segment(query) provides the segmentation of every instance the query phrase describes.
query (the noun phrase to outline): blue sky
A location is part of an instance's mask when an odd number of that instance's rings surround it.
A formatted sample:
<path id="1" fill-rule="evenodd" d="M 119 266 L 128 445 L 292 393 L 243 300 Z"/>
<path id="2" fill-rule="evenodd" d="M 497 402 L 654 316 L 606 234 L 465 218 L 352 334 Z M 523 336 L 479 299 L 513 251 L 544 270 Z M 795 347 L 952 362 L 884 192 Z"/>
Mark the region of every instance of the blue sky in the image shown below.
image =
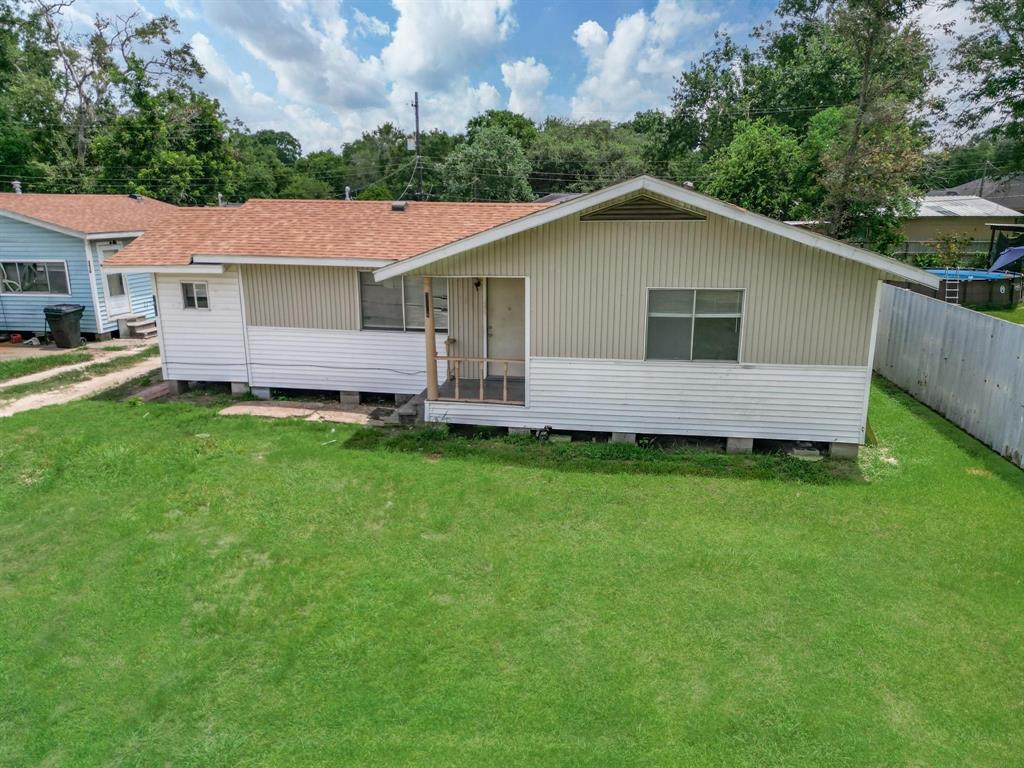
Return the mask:
<path id="1" fill-rule="evenodd" d="M 83 26 L 94 13 L 122 13 L 139 6 L 145 14 L 171 14 L 179 19 L 182 41 L 189 41 L 209 73 L 202 87 L 251 128 L 286 129 L 299 137 L 306 151 L 336 146 L 387 120 L 411 129 L 413 113 L 408 106 L 414 90 L 420 90 L 423 127 L 460 131 L 468 118 L 488 108 L 509 108 L 539 120 L 550 114 L 581 119 L 628 119 L 636 110 L 667 107 L 675 75 L 713 44 L 715 32 L 726 32 L 743 41 L 754 26 L 770 18 L 776 3 L 771 0 L 610 0 L 603 2 L 542 2 L 538 0 L 152 0 L 80 0 L 68 14 L 70 23 Z"/>

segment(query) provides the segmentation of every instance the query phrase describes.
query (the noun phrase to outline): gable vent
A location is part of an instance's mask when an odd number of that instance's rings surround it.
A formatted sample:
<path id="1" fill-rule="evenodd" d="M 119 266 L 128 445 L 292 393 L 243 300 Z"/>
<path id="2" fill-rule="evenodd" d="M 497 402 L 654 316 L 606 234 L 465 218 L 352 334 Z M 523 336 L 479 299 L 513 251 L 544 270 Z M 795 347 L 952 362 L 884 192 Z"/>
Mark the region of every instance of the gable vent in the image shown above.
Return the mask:
<path id="1" fill-rule="evenodd" d="M 598 221 L 704 221 L 706 217 L 695 212 L 674 206 L 653 198 L 643 196 L 639 196 L 620 203 L 611 205 L 581 216 L 580 220 L 585 222 Z"/>

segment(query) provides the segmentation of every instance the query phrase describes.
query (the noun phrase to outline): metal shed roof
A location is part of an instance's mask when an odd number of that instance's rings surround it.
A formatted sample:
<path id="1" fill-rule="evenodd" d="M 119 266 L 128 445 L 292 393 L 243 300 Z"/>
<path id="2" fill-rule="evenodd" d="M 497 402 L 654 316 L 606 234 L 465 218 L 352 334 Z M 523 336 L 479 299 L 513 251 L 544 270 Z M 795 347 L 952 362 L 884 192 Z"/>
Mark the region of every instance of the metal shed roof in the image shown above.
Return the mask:
<path id="1" fill-rule="evenodd" d="M 937 217 L 983 217 L 1014 218 L 1019 216 L 1018 212 L 1014 210 L 977 196 L 957 195 L 941 195 L 922 198 L 918 201 L 919 208 L 914 218 Z"/>

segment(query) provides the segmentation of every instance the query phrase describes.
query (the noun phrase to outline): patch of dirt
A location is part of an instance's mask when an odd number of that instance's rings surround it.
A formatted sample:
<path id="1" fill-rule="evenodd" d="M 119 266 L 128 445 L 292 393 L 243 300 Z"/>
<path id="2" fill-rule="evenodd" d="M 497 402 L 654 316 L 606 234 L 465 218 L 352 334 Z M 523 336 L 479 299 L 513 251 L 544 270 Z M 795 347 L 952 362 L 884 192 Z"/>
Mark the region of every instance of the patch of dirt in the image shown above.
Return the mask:
<path id="1" fill-rule="evenodd" d="M 965 470 L 970 475 L 980 477 L 991 478 L 995 475 L 990 471 L 982 468 L 970 467 Z"/>

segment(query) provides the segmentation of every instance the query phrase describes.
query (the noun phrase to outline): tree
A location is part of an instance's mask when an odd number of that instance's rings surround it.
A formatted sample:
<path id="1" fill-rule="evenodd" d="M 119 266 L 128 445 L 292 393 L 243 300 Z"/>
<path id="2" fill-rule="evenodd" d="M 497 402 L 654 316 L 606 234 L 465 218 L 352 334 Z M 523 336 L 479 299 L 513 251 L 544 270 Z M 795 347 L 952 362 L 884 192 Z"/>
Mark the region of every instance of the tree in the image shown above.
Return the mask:
<path id="1" fill-rule="evenodd" d="M 850 0 L 830 6 L 827 16 L 840 38 L 849 46 L 860 73 L 856 101 L 835 142 L 825 154 L 822 186 L 825 190 L 822 211 L 831 235 L 845 239 L 857 239 L 884 249 L 895 236 L 895 217 L 909 215 L 912 192 L 909 182 L 919 168 L 925 143 L 923 132 L 910 121 L 906 84 L 893 76 L 911 66 L 926 79 L 931 73 L 932 48 L 913 16 L 925 0 Z M 903 67 L 891 66 L 897 60 Z"/>
<path id="2" fill-rule="evenodd" d="M 349 176 L 346 180 L 354 189 L 361 189 L 378 182 L 386 185 L 391 192 L 391 197 L 397 197 L 408 182 L 413 164 L 413 154 L 407 147 L 408 136 L 393 124 L 388 121 L 371 132 L 366 132 L 358 139 L 345 145 L 342 149 L 342 157 L 347 167 Z"/>
<path id="3" fill-rule="evenodd" d="M 733 138 L 729 145 L 717 151 L 705 168 L 707 176 L 702 188 L 710 194 L 765 215 L 781 219 L 787 218 L 799 200 L 796 184 L 801 158 L 801 149 L 792 129 L 777 124 L 766 117 L 756 121 L 739 123 L 735 129 Z"/>
<path id="4" fill-rule="evenodd" d="M 442 175 L 445 184 L 443 197 L 450 200 L 526 201 L 534 198 L 529 183 L 530 164 L 519 142 L 501 127 L 484 127 L 475 133 L 474 139 L 452 151 L 444 165 Z"/>
<path id="5" fill-rule="evenodd" d="M 293 176 L 282 192 L 280 197 L 287 198 L 316 199 L 329 199 L 334 197 L 332 187 L 324 181 L 300 174 Z"/>
<path id="6" fill-rule="evenodd" d="M 970 21 L 978 30 L 959 39 L 952 60 L 954 70 L 961 79 L 965 107 L 958 117 L 958 124 L 969 129 L 975 129 L 991 118 L 1007 129 L 1008 135 L 1019 141 L 1024 139 L 1024 29 L 1024 0 L 973 0 L 970 6 Z"/>
<path id="7" fill-rule="evenodd" d="M 897 101 L 875 101 L 870 110 L 861 112 L 853 105 L 842 109 L 835 124 L 835 136 L 831 142 L 824 141 L 825 148 L 820 158 L 821 172 L 818 182 L 823 193 L 818 216 L 825 221 L 829 233 L 836 237 L 856 242 L 888 254 L 902 240 L 900 224 L 915 213 L 914 197 L 918 194 L 911 184 L 923 161 L 923 139 L 905 120 L 905 105 Z M 854 135 L 859 138 L 851 160 Z"/>
<path id="8" fill-rule="evenodd" d="M 644 138 L 627 125 L 617 125 L 601 120 L 578 122 L 557 118 L 547 118 L 527 154 L 532 170 L 534 191 L 540 195 L 556 192 L 587 192 L 644 172 Z"/>
<path id="9" fill-rule="evenodd" d="M 393 200 L 397 197 L 392 194 L 388 186 L 382 183 L 374 183 L 359 191 L 357 195 L 357 199 L 362 200 Z"/>
<path id="10" fill-rule="evenodd" d="M 501 128 L 518 141 L 524 150 L 528 150 L 538 135 L 538 130 L 535 124 L 529 119 L 521 114 L 505 110 L 495 110 L 491 109 L 470 119 L 467 124 L 466 136 L 469 141 L 473 141 L 477 134 L 484 128 L 495 127 Z"/>
<path id="11" fill-rule="evenodd" d="M 252 134 L 253 140 L 258 144 L 272 150 L 280 162 L 288 166 L 294 166 L 302 154 L 301 145 L 298 139 L 287 131 L 259 130 Z"/>
<path id="12" fill-rule="evenodd" d="M 125 16 L 105 17 L 96 15 L 93 31 L 87 35 L 74 34 L 63 21 L 62 13 L 73 4 L 73 0 L 34 0 L 35 13 L 44 31 L 44 38 L 53 53 L 58 73 L 56 80 L 67 123 L 73 127 L 75 158 L 80 166 L 86 165 L 94 129 L 114 116 L 130 91 L 140 89 L 154 91 L 163 87 L 187 92 L 193 79 L 201 79 L 206 72 L 196 58 L 189 44 L 173 45 L 170 38 L 180 30 L 174 17 L 160 16 L 145 20 L 140 9 Z"/>

